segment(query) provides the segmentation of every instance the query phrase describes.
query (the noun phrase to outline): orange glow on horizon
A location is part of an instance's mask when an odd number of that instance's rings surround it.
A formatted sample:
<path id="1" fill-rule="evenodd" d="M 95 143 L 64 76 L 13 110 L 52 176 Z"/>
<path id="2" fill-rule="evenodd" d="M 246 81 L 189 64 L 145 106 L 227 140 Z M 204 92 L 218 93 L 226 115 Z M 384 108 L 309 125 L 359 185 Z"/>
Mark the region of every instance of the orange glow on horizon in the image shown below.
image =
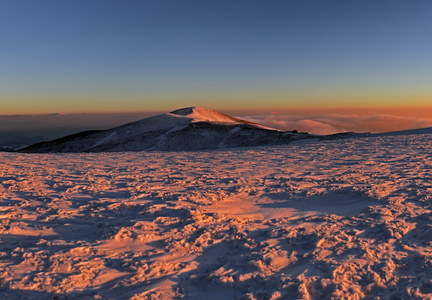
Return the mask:
<path id="1" fill-rule="evenodd" d="M 359 114 L 380 113 L 390 113 L 414 116 L 430 116 L 432 111 L 432 92 L 394 95 L 396 92 L 383 95 L 362 93 L 334 92 L 321 93 L 313 90 L 309 93 L 288 93 L 263 91 L 256 93 L 243 93 L 231 91 L 220 93 L 191 92 L 187 94 L 155 94 L 143 95 L 130 93 L 121 96 L 117 95 L 52 95 L 44 97 L 37 95 L 25 97 L 25 95 L 10 97 L 8 101 L 2 104 L 1 115 L 16 114 L 90 113 L 120 113 L 143 112 L 168 112 L 182 107 L 195 106 L 204 107 L 224 112 L 300 112 L 309 114 L 324 113 L 355 113 Z"/>

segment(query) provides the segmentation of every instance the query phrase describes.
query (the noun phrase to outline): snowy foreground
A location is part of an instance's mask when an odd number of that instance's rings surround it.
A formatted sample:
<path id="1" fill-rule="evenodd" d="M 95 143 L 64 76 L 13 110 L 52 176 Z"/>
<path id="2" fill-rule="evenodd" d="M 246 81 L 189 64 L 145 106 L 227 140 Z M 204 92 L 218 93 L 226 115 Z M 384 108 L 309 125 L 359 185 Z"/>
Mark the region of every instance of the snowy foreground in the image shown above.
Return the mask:
<path id="1" fill-rule="evenodd" d="M 327 141 L 313 141 L 283 146 L 201 152 L 65 154 L 23 154 L 1 153 L 0 178 L 1 231 L 0 240 L 0 299 L 287 299 L 432 298 L 432 134 Z"/>

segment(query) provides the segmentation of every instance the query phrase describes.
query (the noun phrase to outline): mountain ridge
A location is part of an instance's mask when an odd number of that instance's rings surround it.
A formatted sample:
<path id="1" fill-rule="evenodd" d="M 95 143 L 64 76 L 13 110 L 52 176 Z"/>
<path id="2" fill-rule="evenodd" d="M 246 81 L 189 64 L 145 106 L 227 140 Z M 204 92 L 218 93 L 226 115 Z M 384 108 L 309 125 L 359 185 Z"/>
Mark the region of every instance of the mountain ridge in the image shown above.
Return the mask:
<path id="1" fill-rule="evenodd" d="M 199 150 L 254 146 L 287 144 L 294 140 L 314 137 L 307 133 L 299 133 L 295 131 L 282 131 L 220 113 L 210 109 L 198 107 L 187 107 L 136 121 L 105 130 L 93 130 L 80 132 L 49 141 L 37 143 L 16 151 L 19 152 L 42 153 L 53 152 L 57 153 L 68 152 L 105 152 L 128 151 L 172 151 Z"/>

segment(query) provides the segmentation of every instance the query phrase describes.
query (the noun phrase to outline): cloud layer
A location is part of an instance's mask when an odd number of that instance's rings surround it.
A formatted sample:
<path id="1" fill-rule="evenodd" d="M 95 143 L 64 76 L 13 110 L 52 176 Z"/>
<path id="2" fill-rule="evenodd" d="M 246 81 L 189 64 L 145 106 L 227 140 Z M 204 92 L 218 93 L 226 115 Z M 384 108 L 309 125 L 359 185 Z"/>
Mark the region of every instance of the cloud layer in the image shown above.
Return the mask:
<path id="1" fill-rule="evenodd" d="M 258 114 L 254 115 L 238 116 L 241 118 L 270 127 L 282 130 L 294 130 L 305 131 L 316 134 L 331 134 L 350 131 L 361 132 L 385 132 L 428 127 L 432 127 L 432 118 L 422 118 L 406 117 L 394 115 L 379 114 L 375 115 L 337 114 L 327 114 L 312 116 L 308 116 L 285 114 Z"/>

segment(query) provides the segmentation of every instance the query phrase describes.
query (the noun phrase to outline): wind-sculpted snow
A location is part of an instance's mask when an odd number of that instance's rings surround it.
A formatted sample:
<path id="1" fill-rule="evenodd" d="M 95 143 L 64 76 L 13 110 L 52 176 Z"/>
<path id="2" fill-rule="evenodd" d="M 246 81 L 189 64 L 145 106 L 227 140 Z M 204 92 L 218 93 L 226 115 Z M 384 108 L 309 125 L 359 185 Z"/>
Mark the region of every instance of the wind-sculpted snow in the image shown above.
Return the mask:
<path id="1" fill-rule="evenodd" d="M 432 295 L 432 172 L 432 135 L 426 134 L 295 143 L 284 146 L 248 149 L 193 152 L 140 152 L 84 154 L 28 154 L 0 153 L 0 196 L 1 224 L 0 247 L 0 294 L 2 299 L 308 299 L 429 299 Z"/>

